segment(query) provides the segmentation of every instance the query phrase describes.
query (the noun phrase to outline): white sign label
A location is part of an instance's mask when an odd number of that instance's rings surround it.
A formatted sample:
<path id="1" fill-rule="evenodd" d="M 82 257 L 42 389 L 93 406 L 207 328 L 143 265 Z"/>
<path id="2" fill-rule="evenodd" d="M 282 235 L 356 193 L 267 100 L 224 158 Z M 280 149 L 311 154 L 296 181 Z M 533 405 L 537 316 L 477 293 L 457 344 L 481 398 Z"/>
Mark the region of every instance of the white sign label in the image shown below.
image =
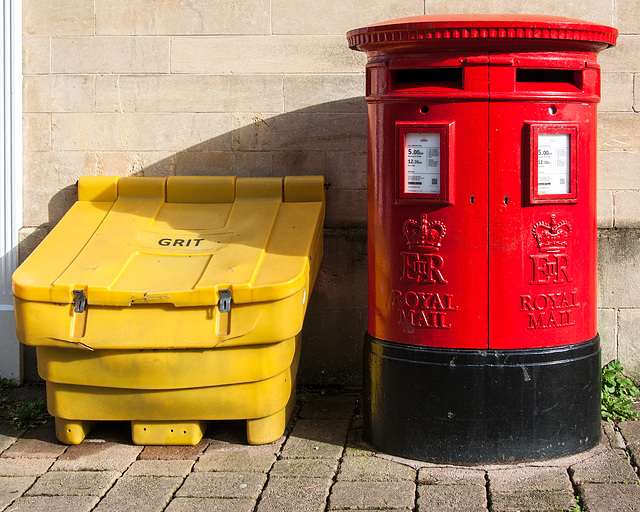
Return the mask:
<path id="1" fill-rule="evenodd" d="M 441 155 L 440 146 L 440 133 L 405 133 L 404 156 L 405 167 L 404 188 L 404 193 L 429 194 L 440 194 L 441 190 L 440 159 Z"/>
<path id="2" fill-rule="evenodd" d="M 537 178 L 537 191 L 539 195 L 566 194 L 570 193 L 570 134 L 538 134 L 538 155 Z"/>

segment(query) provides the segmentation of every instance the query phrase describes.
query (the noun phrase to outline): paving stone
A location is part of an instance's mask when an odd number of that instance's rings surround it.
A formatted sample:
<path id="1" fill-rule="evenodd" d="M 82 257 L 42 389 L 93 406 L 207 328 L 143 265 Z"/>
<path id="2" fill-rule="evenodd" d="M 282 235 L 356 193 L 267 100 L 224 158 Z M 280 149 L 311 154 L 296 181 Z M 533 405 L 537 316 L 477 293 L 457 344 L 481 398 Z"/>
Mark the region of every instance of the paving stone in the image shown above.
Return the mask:
<path id="1" fill-rule="evenodd" d="M 337 461 L 326 459 L 283 459 L 275 462 L 268 474 L 273 477 L 306 478 L 333 478 L 336 472 L 338 465 Z"/>
<path id="2" fill-rule="evenodd" d="M 418 472 L 418 484 L 427 485 L 475 485 L 484 487 L 486 483 L 484 471 L 464 468 L 432 468 L 420 468 Z"/>
<path id="3" fill-rule="evenodd" d="M 610 448 L 625 450 L 626 446 L 625 441 L 620 431 L 615 428 L 615 424 L 612 422 L 603 422 L 603 431 L 605 435 L 609 442 Z"/>
<path id="4" fill-rule="evenodd" d="M 363 431 L 362 427 L 352 426 L 351 430 L 348 433 L 347 442 L 343 457 L 364 456 L 372 456 L 376 454 L 376 450 L 362 439 Z"/>
<path id="5" fill-rule="evenodd" d="M 640 466 L 640 421 L 629 421 L 625 422 L 620 422 L 619 427 L 620 431 L 626 443 L 626 446 L 633 462 L 636 467 Z"/>
<path id="6" fill-rule="evenodd" d="M 43 495 L 52 496 L 102 496 L 112 487 L 117 478 L 121 476 L 120 472 L 104 471 L 77 471 L 70 472 L 57 471 L 47 473 L 41 476 L 29 490 L 24 494 L 28 496 L 39 496 Z"/>
<path id="7" fill-rule="evenodd" d="M 621 422 L 618 426 L 627 444 L 633 444 L 635 443 L 640 444 L 640 421 L 627 421 Z"/>
<path id="8" fill-rule="evenodd" d="M 493 470 L 489 470 L 488 473 L 489 486 L 492 493 L 503 492 L 567 490 L 573 493 L 572 485 L 567 472 L 565 468 L 545 467 L 520 467 L 516 468 Z"/>
<path id="9" fill-rule="evenodd" d="M 55 430 L 52 421 L 46 424 L 29 430 L 19 439 L 12 444 L 7 450 L 2 453 L 2 457 L 19 458 L 42 458 L 46 459 L 57 458 L 67 450 L 67 446 L 59 443 L 55 435 Z"/>
<path id="10" fill-rule="evenodd" d="M 4 421 L 0 421 L 0 454 L 2 453 L 18 440 L 18 439 L 24 432 L 24 430 L 16 431 L 12 424 Z"/>
<path id="11" fill-rule="evenodd" d="M 584 483 L 640 483 L 635 472 L 624 453 L 618 450 L 610 450 L 599 454 L 578 464 L 573 465 L 569 469 L 573 482 L 577 484 Z"/>
<path id="12" fill-rule="evenodd" d="M 352 509 L 370 509 L 374 508 L 387 509 L 414 509 L 416 487 L 414 483 L 405 481 L 395 482 L 355 482 L 341 481 L 334 483 L 329 500 L 329 510 Z"/>
<path id="13" fill-rule="evenodd" d="M 352 457 L 344 459 L 338 475 L 338 480 L 351 481 L 398 481 L 402 480 L 415 481 L 416 476 L 416 472 L 413 468 L 387 460 L 375 457 Z"/>
<path id="14" fill-rule="evenodd" d="M 578 490 L 583 504 L 585 512 L 607 512 L 611 511 L 620 512 L 636 512 L 640 511 L 640 485 L 626 484 L 583 484 L 578 486 Z"/>
<path id="15" fill-rule="evenodd" d="M 567 512 L 574 511 L 576 506 L 575 498 L 573 493 L 565 490 L 531 490 L 508 493 L 501 492 L 497 493 L 490 492 L 489 498 L 490 502 L 490 510 L 493 512 Z"/>
<path id="16" fill-rule="evenodd" d="M 355 411 L 358 395 L 335 395 L 333 396 L 326 396 L 314 397 L 303 405 L 299 414 L 299 418 L 310 419 L 334 419 L 338 418 L 351 419 Z"/>
<path id="17" fill-rule="evenodd" d="M 31 496 L 19 498 L 10 507 L 4 510 L 4 512 L 31 512 L 35 511 L 58 512 L 87 512 L 92 511 L 100 498 L 96 496 Z"/>
<path id="18" fill-rule="evenodd" d="M 25 477 L 0 477 L 0 510 L 1 510 L 23 494 L 34 482 L 36 478 L 32 476 Z"/>
<path id="19" fill-rule="evenodd" d="M 209 512 L 213 511 L 218 512 L 253 512 L 255 505 L 255 500 L 233 498 L 229 499 L 225 498 L 174 498 L 164 512 Z"/>
<path id="20" fill-rule="evenodd" d="M 176 494 L 177 497 L 231 498 L 240 498 L 257 499 L 261 491 L 266 480 L 266 475 L 261 473 L 204 472 L 190 474 L 187 478 L 182 486 Z"/>
<path id="21" fill-rule="evenodd" d="M 476 512 L 486 512 L 487 504 L 486 490 L 484 486 L 474 485 L 418 485 L 417 512 L 451 512 L 455 511 Z"/>
<path id="22" fill-rule="evenodd" d="M 139 476 L 171 477 L 174 476 L 185 477 L 191 472 L 194 462 L 190 460 L 135 460 L 126 472 L 124 476 L 130 477 Z"/>
<path id="23" fill-rule="evenodd" d="M 302 419 L 297 421 L 292 432 L 284 445 L 282 452 L 282 458 L 332 458 L 337 460 L 341 457 L 346 440 L 350 419 L 322 419 L 308 420 Z"/>
<path id="24" fill-rule="evenodd" d="M 142 446 L 138 446 L 109 442 L 85 440 L 79 445 L 70 446 L 64 454 L 60 456 L 51 469 L 55 471 L 108 471 L 110 470 L 124 472 L 136 459 L 138 455 L 142 450 Z"/>
<path id="25" fill-rule="evenodd" d="M 29 476 L 33 475 L 37 476 L 41 475 L 47 471 L 55 461 L 55 459 L 24 459 L 0 458 L 0 476 Z"/>
<path id="26" fill-rule="evenodd" d="M 268 472 L 271 468 L 276 459 L 279 448 L 279 444 L 271 444 L 256 446 L 224 444 L 222 447 L 215 449 L 211 446 L 200 458 L 194 467 L 194 471 L 224 471 L 238 472 L 242 471 L 259 472 Z"/>
<path id="27" fill-rule="evenodd" d="M 178 477 L 122 477 L 103 499 L 95 510 L 97 512 L 110 512 L 114 511 L 123 512 L 131 511 L 132 512 L 163 511 L 169 502 L 174 493 L 184 480 Z"/>
<path id="28" fill-rule="evenodd" d="M 297 479 L 275 477 L 270 479 L 263 493 L 256 512 L 324 512 L 327 498 L 332 482 L 331 478 L 295 478 Z"/>
<path id="29" fill-rule="evenodd" d="M 138 458 L 142 460 L 197 460 L 199 456 L 203 454 L 212 440 L 208 439 L 202 439 L 197 445 L 189 446 L 145 446 Z"/>

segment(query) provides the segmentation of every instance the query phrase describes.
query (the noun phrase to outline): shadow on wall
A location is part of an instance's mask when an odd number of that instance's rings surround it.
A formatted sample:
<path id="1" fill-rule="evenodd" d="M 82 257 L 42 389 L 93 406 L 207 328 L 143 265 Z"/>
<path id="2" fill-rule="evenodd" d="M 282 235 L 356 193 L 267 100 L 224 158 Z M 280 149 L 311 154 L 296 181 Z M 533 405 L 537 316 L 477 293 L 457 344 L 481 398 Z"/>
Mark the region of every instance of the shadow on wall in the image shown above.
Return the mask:
<path id="1" fill-rule="evenodd" d="M 257 114 L 236 114 L 232 122 L 239 127 L 174 153 L 163 152 L 164 158 L 145 165 L 145 152 L 125 149 L 117 153 L 119 165 L 105 165 L 98 151 L 93 161 L 97 164 L 68 174 L 83 175 L 153 176 L 164 177 L 174 175 L 251 176 L 324 175 L 327 186 L 324 257 L 305 319 L 301 362 L 298 374 L 299 383 L 306 386 L 339 385 L 360 386 L 362 341 L 366 326 L 366 107 L 364 98 L 358 97 L 318 105 L 271 117 L 263 117 Z M 35 229 L 20 242 L 21 261 L 34 249 L 77 199 L 77 186 L 71 185 L 55 193 L 48 204 L 49 223 Z M 25 346 L 25 379 L 37 380 L 35 350 Z M 144 140 L 152 139 L 160 147 L 179 146 L 179 142 L 169 140 L 162 126 L 155 126 L 155 136 L 144 135 Z M 189 127 L 184 140 L 199 138 L 196 127 Z M 125 146 L 136 146 L 136 133 L 130 133 Z M 112 136 L 118 140 L 126 140 L 116 128 Z M 131 129 L 125 126 L 118 129 L 126 131 Z"/>

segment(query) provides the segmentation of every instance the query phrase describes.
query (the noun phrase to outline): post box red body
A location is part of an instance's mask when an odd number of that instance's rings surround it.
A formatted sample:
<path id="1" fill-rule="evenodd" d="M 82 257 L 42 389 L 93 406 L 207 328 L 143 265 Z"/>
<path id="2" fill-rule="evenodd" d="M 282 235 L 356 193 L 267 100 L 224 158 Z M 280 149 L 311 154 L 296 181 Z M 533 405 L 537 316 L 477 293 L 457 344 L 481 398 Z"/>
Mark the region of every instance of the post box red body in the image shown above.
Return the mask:
<path id="1" fill-rule="evenodd" d="M 600 351 L 597 330 L 596 277 L 596 107 L 600 97 L 600 73 L 596 53 L 616 42 L 616 29 L 553 16 L 428 16 L 395 20 L 348 32 L 349 46 L 367 52 L 368 163 L 368 330 L 365 347 L 365 437 L 385 451 L 409 457 L 448 462 L 477 462 L 551 458 L 594 447 L 600 437 Z"/>

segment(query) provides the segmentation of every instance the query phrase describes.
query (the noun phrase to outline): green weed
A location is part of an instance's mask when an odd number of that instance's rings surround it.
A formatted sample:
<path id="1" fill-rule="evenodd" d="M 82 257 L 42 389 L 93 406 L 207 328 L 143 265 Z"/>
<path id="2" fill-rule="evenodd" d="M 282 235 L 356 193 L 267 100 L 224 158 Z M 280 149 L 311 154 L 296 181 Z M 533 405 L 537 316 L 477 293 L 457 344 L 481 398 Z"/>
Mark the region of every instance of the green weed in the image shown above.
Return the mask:
<path id="1" fill-rule="evenodd" d="M 611 361 L 602 368 L 602 401 L 601 412 L 602 418 L 606 421 L 615 421 L 636 420 L 640 417 L 640 412 L 632 410 L 631 407 L 636 399 L 640 394 L 640 390 L 634 385 L 633 381 L 623 374 L 624 370 L 619 360 L 616 359 Z"/>

